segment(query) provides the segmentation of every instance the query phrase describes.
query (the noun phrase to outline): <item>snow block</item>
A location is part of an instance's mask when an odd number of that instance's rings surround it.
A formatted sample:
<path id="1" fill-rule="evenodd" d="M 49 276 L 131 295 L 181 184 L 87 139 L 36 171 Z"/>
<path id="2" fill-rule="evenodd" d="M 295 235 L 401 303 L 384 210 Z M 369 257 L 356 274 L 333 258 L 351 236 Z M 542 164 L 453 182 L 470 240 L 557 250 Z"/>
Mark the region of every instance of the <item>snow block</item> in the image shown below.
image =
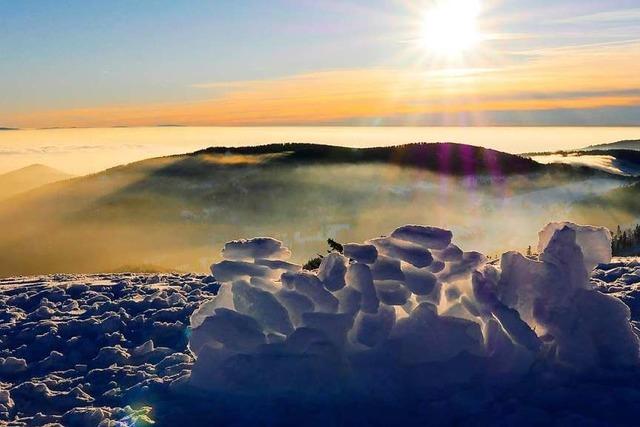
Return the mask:
<path id="1" fill-rule="evenodd" d="M 600 293 L 590 281 L 590 271 L 599 264 L 598 277 L 614 276 L 610 260 L 610 233 L 604 228 L 552 222 L 540 232 L 539 260 L 531 259 L 515 251 L 503 254 L 498 265 L 491 265 L 480 252 L 464 251 L 452 242 L 452 233 L 446 229 L 416 225 L 401 226 L 385 237 L 344 245 L 344 254 L 332 253 L 324 257 L 317 272 L 301 271 L 297 265 L 281 260 L 290 254 L 276 239 L 263 238 L 229 242 L 223 252 L 224 260 L 212 266 L 212 272 L 221 285 L 217 297 L 200 305 L 192 314 L 189 347 L 196 358 L 189 383 L 200 389 L 257 393 L 331 393 L 347 389 L 367 394 L 430 390 L 471 381 L 501 381 L 525 375 L 536 360 L 582 373 L 591 369 L 626 368 L 640 364 L 640 345 L 630 321 L 630 309 L 617 298 Z M 135 356 L 154 350 L 152 341 L 132 349 Z M 635 283 L 635 275 L 622 269 L 615 277 Z M 25 369 L 22 363 L 2 361 L 4 370 Z M 375 379 L 381 374 L 385 381 L 378 383 Z"/>
<path id="2" fill-rule="evenodd" d="M 246 239 L 230 241 L 225 244 L 222 253 L 223 258 L 229 260 L 243 260 L 262 259 L 281 260 L 288 259 L 291 254 L 290 250 L 282 245 L 281 241 L 268 237 L 257 237 L 259 238 Z"/>

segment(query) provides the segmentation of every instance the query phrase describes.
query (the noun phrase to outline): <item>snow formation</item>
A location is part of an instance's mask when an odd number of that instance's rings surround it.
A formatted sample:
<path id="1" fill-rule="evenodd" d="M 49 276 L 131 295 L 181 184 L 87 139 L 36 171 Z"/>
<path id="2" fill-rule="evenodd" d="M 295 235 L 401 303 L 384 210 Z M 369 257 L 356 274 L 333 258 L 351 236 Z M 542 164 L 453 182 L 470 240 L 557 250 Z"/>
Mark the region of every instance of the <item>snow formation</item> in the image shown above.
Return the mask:
<path id="1" fill-rule="evenodd" d="M 635 326 L 640 324 L 640 262 L 628 259 L 609 261 L 609 235 L 604 229 L 560 223 L 547 226 L 540 234 L 542 254 L 534 260 L 510 251 L 498 262 L 488 261 L 478 252 L 465 252 L 451 243 L 452 235 L 445 230 L 414 226 L 402 227 L 388 237 L 376 238 L 362 244 L 344 244 L 344 253 L 326 256 L 320 269 L 311 273 L 288 261 L 289 251 L 273 239 L 242 240 L 225 246 L 225 260 L 212 268 L 216 277 L 193 274 L 143 274 L 59 275 L 0 279 L 0 426 L 89 426 L 168 425 L 255 425 L 256 421 L 265 426 L 298 425 L 479 425 L 637 425 L 637 409 L 640 404 L 640 370 Z"/>
<path id="2" fill-rule="evenodd" d="M 389 237 L 375 238 L 361 244 L 344 244 L 344 254 L 334 252 L 324 257 L 318 271 L 306 271 L 286 261 L 291 252 L 275 239 L 261 238 L 227 243 L 222 253 L 224 260 L 211 266 L 212 274 L 222 284 L 217 296 L 199 307 L 190 317 L 191 329 L 189 347 L 196 358 L 190 378 L 191 386 L 211 391 L 321 395 L 345 392 L 358 395 L 393 396 L 468 383 L 512 381 L 539 367 L 578 373 L 596 370 L 636 367 L 639 360 L 639 343 L 630 319 L 630 309 L 619 299 L 597 291 L 588 279 L 593 268 L 611 260 L 611 237 L 607 229 L 565 223 L 551 223 L 540 232 L 539 257 L 534 260 L 514 251 L 503 254 L 499 264 L 490 263 L 482 253 L 464 251 L 453 243 L 451 231 L 409 224 L 393 231 Z"/>

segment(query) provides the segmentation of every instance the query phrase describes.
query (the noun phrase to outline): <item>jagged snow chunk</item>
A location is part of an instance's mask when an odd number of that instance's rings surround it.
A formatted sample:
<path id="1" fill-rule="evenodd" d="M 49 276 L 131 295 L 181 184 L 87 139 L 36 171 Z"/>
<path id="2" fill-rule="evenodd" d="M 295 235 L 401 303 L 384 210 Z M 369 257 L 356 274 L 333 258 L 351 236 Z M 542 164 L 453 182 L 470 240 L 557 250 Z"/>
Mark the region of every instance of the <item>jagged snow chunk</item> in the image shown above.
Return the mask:
<path id="1" fill-rule="evenodd" d="M 451 242 L 453 236 L 451 231 L 435 227 L 431 227 L 416 225 L 406 225 L 396 229 L 392 232 L 391 237 L 410 242 L 432 249 L 441 250 L 446 248 Z"/>
<path id="2" fill-rule="evenodd" d="M 0 373 L 5 374 L 14 375 L 26 371 L 28 366 L 26 360 L 21 358 L 17 358 L 12 356 L 8 356 L 10 357 L 4 358 L 0 357 Z"/>
<path id="3" fill-rule="evenodd" d="M 350 313 L 355 314 L 361 309 L 362 293 L 350 286 L 347 286 L 335 292 L 334 295 L 338 298 L 339 302 L 339 307 L 338 311 L 341 313 Z"/>
<path id="4" fill-rule="evenodd" d="M 377 281 L 374 281 L 377 295 L 380 301 L 388 305 L 395 306 L 401 306 L 407 303 L 408 300 L 411 295 L 411 291 L 404 286 L 403 282 L 392 280 L 381 280 Z"/>
<path id="5" fill-rule="evenodd" d="M 302 322 L 302 315 L 305 313 L 314 311 L 314 303 L 306 296 L 293 290 L 282 289 L 275 293 L 275 297 L 287 310 L 291 320 L 295 326 L 300 326 Z"/>
<path id="6" fill-rule="evenodd" d="M 355 261 L 367 264 L 373 264 L 377 258 L 378 254 L 376 247 L 369 244 L 365 244 L 350 243 L 343 245 L 343 255 Z"/>
<path id="7" fill-rule="evenodd" d="M 147 340 L 142 344 L 133 348 L 131 351 L 131 355 L 134 356 L 142 356 L 150 353 L 153 352 L 154 348 L 154 344 L 152 340 Z"/>
<path id="8" fill-rule="evenodd" d="M 486 262 L 486 258 L 483 254 L 476 252 L 464 252 L 460 260 L 448 263 L 445 269 L 440 273 L 439 278 L 444 281 L 449 281 L 451 282 L 466 278 L 474 271 L 479 268 L 482 264 Z"/>
<path id="9" fill-rule="evenodd" d="M 405 279 L 405 284 L 410 291 L 417 295 L 427 295 L 433 292 L 438 283 L 437 277 L 432 273 L 425 269 L 419 269 L 407 264 L 403 264 L 402 269 Z"/>
<path id="10" fill-rule="evenodd" d="M 462 250 L 453 243 L 450 230 L 413 225 L 398 228 L 388 237 L 372 239 L 364 245 L 351 243 L 344 246 L 344 255 L 335 252 L 324 257 L 317 272 L 301 271 L 298 266 L 278 259 L 282 248 L 278 241 L 263 238 L 226 244 L 225 259 L 211 267 L 216 279 L 222 283 L 217 297 L 201 305 L 192 315 L 189 347 L 197 358 L 189 382 L 199 388 L 272 392 L 335 391 L 341 387 L 384 391 L 385 385 L 406 381 L 408 376 L 420 388 L 438 387 L 440 382 L 478 381 L 497 375 L 501 378 L 525 374 L 537 359 L 579 370 L 612 366 L 617 368 L 640 365 L 640 346 L 630 322 L 630 310 L 619 299 L 597 292 L 589 282 L 589 272 L 598 263 L 609 261 L 610 236 L 605 229 L 556 222 L 540 232 L 541 253 L 537 261 L 514 251 L 503 254 L 499 266 L 490 265 L 482 253 Z M 635 276 L 626 270 L 601 271 L 599 277 L 612 276 L 634 282 Z M 378 373 L 384 373 L 384 381 L 377 383 Z M 134 348 L 134 355 L 144 349 Z"/>
<path id="11" fill-rule="evenodd" d="M 349 286 L 361 293 L 361 310 L 366 313 L 376 313 L 378 309 L 379 301 L 377 296 L 372 274 L 368 266 L 364 264 L 356 263 L 349 266 L 346 279 Z"/>
<path id="12" fill-rule="evenodd" d="M 593 227 L 565 226 L 556 230 L 546 244 L 540 243 L 544 248 L 539 261 L 530 260 L 517 253 L 504 254 L 501 263 L 502 272 L 498 287 L 498 296 L 506 305 L 517 310 L 522 318 L 540 334 L 544 333 L 553 343 L 555 361 L 579 370 L 608 365 L 618 366 L 638 363 L 638 340 L 629 323 L 629 309 L 618 300 L 601 294 L 590 287 L 587 269 L 592 265 L 584 261 L 583 250 L 578 243 L 581 233 L 586 233 L 591 241 L 607 241 L 608 232 L 600 229 L 601 239 L 595 237 Z M 618 337 L 612 340 L 604 330 L 609 330 Z M 588 250 L 589 246 L 584 246 L 584 250 Z"/>
<path id="13" fill-rule="evenodd" d="M 375 263 L 371 267 L 371 272 L 375 280 L 404 280 L 404 275 L 401 269 L 401 261 L 390 257 L 379 255 Z"/>
<path id="14" fill-rule="evenodd" d="M 449 317 L 438 317 L 435 307 L 428 303 L 421 303 L 413 310 L 408 318 L 398 320 L 392 334 L 392 338 L 398 342 L 398 357 L 405 363 L 413 365 L 414 364 L 448 360 L 464 352 L 481 354 L 483 350 L 483 338 L 479 324 L 468 320 Z"/>
<path id="15" fill-rule="evenodd" d="M 441 261 L 449 262 L 456 261 L 460 261 L 463 256 L 463 252 L 457 245 L 450 244 L 445 248 L 441 250 L 433 250 L 432 253 L 434 257 Z"/>
<path id="16" fill-rule="evenodd" d="M 303 313 L 303 323 L 306 327 L 320 331 L 326 336 L 328 340 L 339 348 L 343 346 L 348 332 L 350 330 L 353 323 L 353 315 L 348 313 Z"/>
<path id="17" fill-rule="evenodd" d="M 190 339 L 190 349 L 198 356 L 201 351 L 209 345 L 217 346 L 222 345 L 230 350 L 245 351 L 250 351 L 267 341 L 258 322 L 252 317 L 224 308 L 217 308 L 212 316 L 207 317 L 201 325 L 193 330 Z"/>
<path id="18" fill-rule="evenodd" d="M 244 261 L 233 261 L 225 260 L 211 266 L 212 275 L 220 282 L 231 282 L 235 280 L 251 277 L 269 278 L 273 278 L 277 277 L 277 272 L 268 267 Z"/>
<path id="19" fill-rule="evenodd" d="M 433 257 L 429 251 L 417 245 L 397 239 L 391 238 L 378 238 L 367 241 L 376 247 L 378 252 L 388 257 L 398 259 L 408 263 L 416 267 L 420 268 L 429 266 L 433 261 Z"/>
<path id="20" fill-rule="evenodd" d="M 233 283 L 232 288 L 234 306 L 237 311 L 241 313 L 252 317 L 262 324 L 264 330 L 288 334 L 294 331 L 287 311 L 278 301 L 272 293 L 250 285 L 245 281 L 240 280 Z"/>
<path id="21" fill-rule="evenodd" d="M 202 304 L 199 308 L 194 311 L 190 318 L 190 324 L 192 329 L 199 327 L 204 321 L 208 317 L 214 314 L 217 308 L 221 308 L 234 309 L 233 294 L 231 290 L 231 285 L 222 285 L 218 291 L 218 293 L 215 298 Z"/>
<path id="22" fill-rule="evenodd" d="M 376 314 L 368 314 L 363 312 L 359 313 L 355 321 L 354 332 L 354 339 L 359 343 L 369 347 L 374 347 L 384 341 L 389 335 L 396 320 L 396 313 L 394 309 L 385 305 L 380 305 Z"/>
<path id="23" fill-rule="evenodd" d="M 603 227 L 589 226 L 579 225 L 568 222 L 553 222 L 544 227 L 538 234 L 539 238 L 538 253 L 543 253 L 556 231 L 560 230 L 566 227 L 576 231 L 576 242 L 580 248 L 584 258 L 584 264 L 587 271 L 591 272 L 598 264 L 602 264 L 610 262 L 612 255 L 611 243 L 612 239 L 610 231 Z"/>
<path id="24" fill-rule="evenodd" d="M 347 261 L 343 255 L 333 252 L 324 257 L 321 262 L 318 272 L 318 277 L 329 291 L 337 291 L 345 286 L 346 265 Z"/>
<path id="25" fill-rule="evenodd" d="M 301 266 L 293 263 L 281 260 L 260 259 L 256 259 L 255 262 L 258 265 L 262 265 L 270 268 L 274 270 L 280 270 L 280 273 L 287 271 L 290 272 L 296 272 L 301 270 L 302 268 Z"/>
<path id="26" fill-rule="evenodd" d="M 259 238 L 244 239 L 227 242 L 224 246 L 222 253 L 223 258 L 229 260 L 273 259 L 280 260 L 289 258 L 291 254 L 290 250 L 282 245 L 281 241 L 268 237 L 257 237 Z"/>
<path id="27" fill-rule="evenodd" d="M 318 277 L 314 274 L 309 272 L 299 272 L 294 274 L 286 273 L 282 274 L 282 281 L 288 283 L 288 286 L 309 298 L 314 304 L 318 310 L 332 313 L 337 311 L 339 303 L 336 297 L 330 292 L 324 288 L 322 283 Z"/>

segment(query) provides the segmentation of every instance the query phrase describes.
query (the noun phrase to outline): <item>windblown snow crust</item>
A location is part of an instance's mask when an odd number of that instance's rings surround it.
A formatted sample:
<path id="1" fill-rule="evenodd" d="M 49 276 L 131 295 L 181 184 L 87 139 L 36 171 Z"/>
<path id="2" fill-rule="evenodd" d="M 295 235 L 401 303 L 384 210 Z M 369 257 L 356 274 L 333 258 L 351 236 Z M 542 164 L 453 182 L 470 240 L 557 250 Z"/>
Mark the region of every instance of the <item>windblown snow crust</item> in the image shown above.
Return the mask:
<path id="1" fill-rule="evenodd" d="M 175 404 L 162 402 L 172 399 L 171 389 L 189 376 L 193 359 L 187 347 L 187 327 L 189 317 L 202 301 L 214 296 L 218 287 L 211 276 L 188 274 L 170 274 L 162 275 L 122 273 L 93 275 L 62 275 L 0 279 L 0 426 L 80 426 L 84 427 L 147 426 L 156 416 L 160 420 L 175 412 Z M 160 422 L 164 425 L 176 425 L 171 422 Z"/>
<path id="2" fill-rule="evenodd" d="M 462 250 L 452 242 L 452 232 L 439 228 L 411 225 L 400 227 L 388 236 L 344 245 L 344 254 L 333 252 L 324 257 L 318 271 L 303 271 L 300 266 L 285 261 L 291 253 L 277 240 L 265 238 L 229 242 L 222 253 L 224 260 L 211 266 L 212 274 L 222 285 L 216 297 L 200 306 L 190 317 L 192 331 L 188 346 L 196 357 L 190 380 L 191 385 L 205 390 L 309 394 L 344 392 L 400 397 L 403 393 L 474 382 L 512 380 L 539 366 L 579 373 L 599 369 L 632 367 L 639 362 L 639 341 L 630 322 L 630 308 L 615 297 L 596 291 L 588 279 L 595 265 L 611 261 L 611 238 L 607 229 L 566 223 L 551 223 L 540 232 L 539 256 L 534 260 L 514 251 L 503 254 L 499 263 L 490 263 L 482 253 Z"/>

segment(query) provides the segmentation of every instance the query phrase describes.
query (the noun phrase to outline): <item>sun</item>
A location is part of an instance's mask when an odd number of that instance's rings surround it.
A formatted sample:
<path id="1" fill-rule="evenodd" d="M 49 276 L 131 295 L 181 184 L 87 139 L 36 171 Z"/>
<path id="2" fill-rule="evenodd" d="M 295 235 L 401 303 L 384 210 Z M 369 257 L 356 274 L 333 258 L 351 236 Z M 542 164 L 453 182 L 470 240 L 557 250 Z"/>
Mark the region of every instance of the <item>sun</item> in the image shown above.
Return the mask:
<path id="1" fill-rule="evenodd" d="M 422 36 L 421 41 L 425 49 L 434 54 L 447 57 L 458 56 L 475 46 L 483 38 L 478 28 L 478 21 L 481 10 L 480 0 L 436 0 L 432 7 L 425 11 L 422 23 Z"/>

